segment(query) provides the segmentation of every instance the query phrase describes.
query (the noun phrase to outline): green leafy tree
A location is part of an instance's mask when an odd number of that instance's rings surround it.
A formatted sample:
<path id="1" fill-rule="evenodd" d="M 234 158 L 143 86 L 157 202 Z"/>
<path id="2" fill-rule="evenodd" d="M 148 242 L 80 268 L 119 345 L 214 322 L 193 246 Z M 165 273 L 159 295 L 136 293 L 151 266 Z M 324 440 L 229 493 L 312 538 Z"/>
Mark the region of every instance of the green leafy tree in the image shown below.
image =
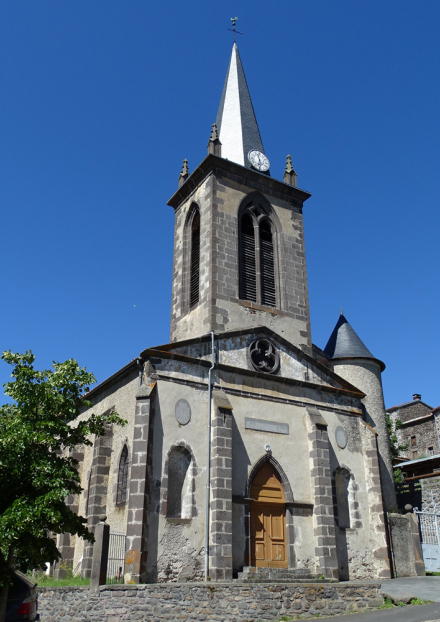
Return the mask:
<path id="1" fill-rule="evenodd" d="M 409 444 L 400 444 L 397 435 L 397 431 L 402 428 L 403 424 L 401 420 L 397 418 L 394 422 L 388 414 L 386 416 L 389 436 L 390 444 L 391 457 L 393 461 L 400 456 L 402 452 L 408 449 Z M 401 469 L 398 468 L 394 470 L 394 479 L 395 483 L 403 483 L 404 477 Z"/>
<path id="2" fill-rule="evenodd" d="M 86 419 L 79 417 L 84 408 L 93 405 L 85 396 L 91 384 L 96 382 L 94 376 L 72 359 L 60 363 L 54 362 L 52 369 L 39 371 L 33 367 L 35 358 L 31 351 L 19 355 L 8 351 L 0 357 L 13 367 L 12 380 L 4 385 L 6 393 L 14 402 L 0 406 L 0 582 L 1 588 L 0 609 L 0 622 L 4 620 L 8 593 L 12 571 L 17 568 L 25 572 L 29 569 L 43 568 L 45 563 L 59 560 L 61 556 L 56 546 L 54 535 L 64 533 L 75 534 L 90 542 L 95 540 L 86 526 L 87 520 L 71 511 L 64 501 L 68 495 L 79 495 L 82 491 L 76 461 L 68 451 L 79 445 L 92 445 L 91 437 L 104 435 L 108 424 L 126 424 L 116 413 L 98 416 L 93 414 Z"/>

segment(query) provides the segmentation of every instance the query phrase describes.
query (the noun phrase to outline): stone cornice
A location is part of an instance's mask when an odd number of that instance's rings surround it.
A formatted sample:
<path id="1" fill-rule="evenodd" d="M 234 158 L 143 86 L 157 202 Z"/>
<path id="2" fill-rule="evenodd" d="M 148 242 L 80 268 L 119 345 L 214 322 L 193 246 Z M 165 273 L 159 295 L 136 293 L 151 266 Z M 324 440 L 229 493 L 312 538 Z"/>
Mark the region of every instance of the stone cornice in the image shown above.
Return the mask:
<path id="1" fill-rule="evenodd" d="M 226 177 L 260 191 L 294 203 L 295 205 L 300 206 L 312 195 L 309 193 L 259 172 L 245 167 L 231 161 L 209 153 L 208 155 L 191 174 L 177 191 L 173 195 L 169 200 L 167 204 L 177 209 L 203 181 L 211 172 Z"/>

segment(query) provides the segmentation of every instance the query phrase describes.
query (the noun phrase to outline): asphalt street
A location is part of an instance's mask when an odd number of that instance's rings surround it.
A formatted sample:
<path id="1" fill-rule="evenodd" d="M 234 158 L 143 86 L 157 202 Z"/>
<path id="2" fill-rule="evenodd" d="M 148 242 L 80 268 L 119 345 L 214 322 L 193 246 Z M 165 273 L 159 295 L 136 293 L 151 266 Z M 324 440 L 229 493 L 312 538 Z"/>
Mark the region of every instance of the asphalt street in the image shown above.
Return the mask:
<path id="1" fill-rule="evenodd" d="M 404 607 L 395 607 L 391 609 L 377 610 L 359 614 L 352 614 L 319 618 L 320 621 L 331 621 L 340 620 L 346 622 L 440 622 L 440 602 L 426 605 L 408 605 Z"/>
<path id="2" fill-rule="evenodd" d="M 374 610 L 365 613 L 334 616 L 320 618 L 320 620 L 339 620 L 347 622 L 440 622 L 440 576 L 428 576 L 424 577 L 402 578 L 384 581 L 381 585 L 382 595 L 391 597 L 393 601 L 408 601 L 412 598 L 435 601 L 431 604 L 423 605 L 408 605 L 404 607 L 395 607 L 391 609 Z"/>

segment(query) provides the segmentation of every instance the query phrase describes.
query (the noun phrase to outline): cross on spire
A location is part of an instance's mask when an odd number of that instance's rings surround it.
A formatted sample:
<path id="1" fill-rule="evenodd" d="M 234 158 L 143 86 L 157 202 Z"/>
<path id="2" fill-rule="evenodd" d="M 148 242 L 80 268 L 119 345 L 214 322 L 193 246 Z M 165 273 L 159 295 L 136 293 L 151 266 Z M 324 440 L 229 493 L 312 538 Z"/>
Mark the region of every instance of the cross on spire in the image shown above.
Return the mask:
<path id="1" fill-rule="evenodd" d="M 232 25 L 232 29 L 228 29 L 228 30 L 233 32 L 234 34 L 234 44 L 236 40 L 236 34 L 240 34 L 242 35 L 243 33 L 239 31 L 236 31 L 236 22 L 238 19 L 238 17 L 234 17 L 236 18 L 231 18 Z"/>

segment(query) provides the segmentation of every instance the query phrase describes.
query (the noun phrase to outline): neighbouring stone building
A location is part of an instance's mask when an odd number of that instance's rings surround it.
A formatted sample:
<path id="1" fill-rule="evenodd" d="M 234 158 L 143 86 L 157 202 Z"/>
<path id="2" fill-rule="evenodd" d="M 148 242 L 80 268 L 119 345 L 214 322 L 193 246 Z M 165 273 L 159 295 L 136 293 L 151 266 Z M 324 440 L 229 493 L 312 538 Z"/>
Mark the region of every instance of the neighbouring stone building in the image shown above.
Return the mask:
<path id="1" fill-rule="evenodd" d="M 396 486 L 398 506 L 402 509 L 408 504 L 423 511 L 440 513 L 440 406 L 434 409 L 421 400 L 421 394 L 413 394 L 413 400 L 387 409 L 388 414 L 393 422 L 401 421 L 401 427 L 395 431 L 400 445 L 407 445 L 407 449 L 400 451 L 400 458 L 396 465 L 401 471 L 406 481 Z"/>
<path id="2" fill-rule="evenodd" d="M 385 578 L 390 575 L 383 509 L 396 506 L 381 380 L 384 364 L 371 354 L 342 314 L 324 350 L 312 345 L 303 225 L 303 206 L 311 194 L 299 188 L 289 155 L 282 181 L 271 175 L 237 48 L 234 44 L 216 121 L 208 145 L 208 155 L 190 175 L 185 160 L 177 190 L 168 203 L 175 211 L 174 257 L 170 343 L 149 348 L 89 393 L 95 413 L 115 410 L 129 423 L 112 429 L 91 448 L 77 448 L 84 494 L 68 502 L 85 517 L 92 531 L 103 513 L 112 530 L 126 534 L 125 581 L 130 583 L 204 580 L 207 572 L 212 581 L 228 580 L 245 567 L 289 570 L 302 576 L 320 575 L 333 579 Z M 91 570 L 92 546 L 65 535 L 59 543 L 66 564 L 79 565 L 86 576 Z"/>
<path id="3" fill-rule="evenodd" d="M 421 400 L 421 394 L 414 394 L 412 401 L 407 402 L 391 407 L 386 410 L 392 421 L 400 420 L 402 424 L 400 428 L 396 430 L 396 435 L 400 445 L 407 445 L 407 449 L 401 451 L 401 457 L 411 460 L 433 456 L 440 454 L 440 445 L 439 441 L 440 433 L 440 406 L 434 409 Z"/>

